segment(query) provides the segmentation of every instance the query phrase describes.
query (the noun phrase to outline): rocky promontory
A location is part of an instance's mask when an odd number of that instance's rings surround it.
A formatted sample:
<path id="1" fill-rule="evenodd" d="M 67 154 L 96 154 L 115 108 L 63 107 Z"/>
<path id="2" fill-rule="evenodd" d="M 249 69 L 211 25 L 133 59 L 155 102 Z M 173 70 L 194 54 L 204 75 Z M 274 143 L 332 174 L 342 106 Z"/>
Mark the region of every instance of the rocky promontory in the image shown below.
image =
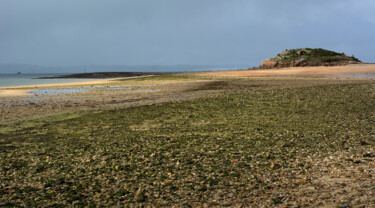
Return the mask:
<path id="1" fill-rule="evenodd" d="M 259 68 L 264 69 L 280 68 L 291 67 L 297 67 L 318 66 L 334 66 L 352 64 L 360 63 L 362 62 L 353 56 L 348 56 L 343 53 L 339 53 L 319 48 L 315 49 L 307 48 L 300 49 L 296 49 L 284 50 L 283 52 L 272 58 L 264 60 L 261 64 Z"/>

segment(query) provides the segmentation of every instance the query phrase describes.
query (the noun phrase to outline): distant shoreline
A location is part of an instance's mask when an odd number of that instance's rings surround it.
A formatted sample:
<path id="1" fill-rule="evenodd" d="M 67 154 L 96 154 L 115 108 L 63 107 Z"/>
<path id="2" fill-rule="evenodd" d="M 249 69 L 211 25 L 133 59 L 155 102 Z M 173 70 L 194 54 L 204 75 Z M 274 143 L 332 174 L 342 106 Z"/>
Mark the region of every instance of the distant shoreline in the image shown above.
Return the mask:
<path id="1" fill-rule="evenodd" d="M 247 70 L 224 71 L 208 72 L 198 72 L 194 75 L 201 76 L 215 76 L 228 77 L 250 77 L 273 76 L 295 76 L 300 75 L 298 76 L 307 75 L 324 75 L 347 74 L 352 74 L 375 73 L 375 64 L 350 64 L 343 66 L 332 66 L 326 67 L 328 66 L 298 67 L 292 67 L 276 69 L 259 69 L 259 68 Z"/>
<path id="2" fill-rule="evenodd" d="M 153 75 L 172 74 L 170 73 L 150 72 L 96 72 L 92 73 L 86 73 L 72 74 L 59 76 L 51 77 L 44 77 L 34 78 L 37 79 L 70 79 L 74 78 L 85 79 L 85 78 L 90 79 L 101 79 L 116 78 L 125 77 L 129 77 L 148 76 Z"/>
<path id="3" fill-rule="evenodd" d="M 42 88 L 59 87 L 69 87 L 76 86 L 89 85 L 106 84 L 117 80 L 117 78 L 113 78 L 111 79 L 100 79 L 93 81 L 92 80 L 88 81 L 70 82 L 59 83 L 43 84 L 35 84 L 27 85 L 7 86 L 0 86 L 0 96 L 1 98 L 2 90 L 25 90 Z"/>

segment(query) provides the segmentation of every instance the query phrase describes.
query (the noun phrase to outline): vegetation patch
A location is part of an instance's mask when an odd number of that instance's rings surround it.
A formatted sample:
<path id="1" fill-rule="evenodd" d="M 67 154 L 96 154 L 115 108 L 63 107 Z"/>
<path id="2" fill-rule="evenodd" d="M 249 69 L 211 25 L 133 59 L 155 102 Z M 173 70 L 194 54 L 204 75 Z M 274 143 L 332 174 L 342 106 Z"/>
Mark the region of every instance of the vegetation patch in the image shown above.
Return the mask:
<path id="1" fill-rule="evenodd" d="M 329 81 L 325 84 L 307 86 L 300 84 L 293 86 L 291 80 L 279 79 L 273 81 L 284 87 L 275 87 L 263 80 L 242 79 L 215 83 L 210 89 L 223 85 L 223 91 L 214 97 L 109 110 L 56 119 L 49 119 L 41 125 L 28 125 L 15 131 L 1 131 L 1 147 L 0 202 L 2 206 L 118 206 L 122 207 L 147 206 L 285 206 L 324 206 L 322 200 L 311 198 L 319 187 L 312 183 L 314 173 L 327 174 L 344 167 L 353 167 L 351 174 L 355 175 L 356 166 L 361 168 L 363 186 L 359 187 L 357 193 L 365 193 L 372 185 L 364 183 L 366 177 L 370 179 L 371 170 L 362 168 L 374 163 L 373 150 L 375 146 L 375 85 L 373 81 Z M 332 194 L 324 203 L 343 206 L 363 203 L 375 205 L 374 194 L 346 196 L 346 202 L 334 197 L 334 193 L 330 191 L 318 194 Z M 333 166 L 322 173 L 319 168 Z M 307 83 L 306 79 L 294 82 Z M 250 87 L 255 85 L 269 87 Z"/>
<path id="2" fill-rule="evenodd" d="M 330 66 L 352 64 L 361 63 L 361 61 L 353 56 L 349 57 L 343 53 L 339 53 L 319 48 L 315 49 L 307 48 L 303 48 L 301 49 L 297 49 L 285 50 L 281 53 L 275 57 L 265 60 L 261 63 L 260 68 L 275 68 L 288 67 L 311 66 Z"/>

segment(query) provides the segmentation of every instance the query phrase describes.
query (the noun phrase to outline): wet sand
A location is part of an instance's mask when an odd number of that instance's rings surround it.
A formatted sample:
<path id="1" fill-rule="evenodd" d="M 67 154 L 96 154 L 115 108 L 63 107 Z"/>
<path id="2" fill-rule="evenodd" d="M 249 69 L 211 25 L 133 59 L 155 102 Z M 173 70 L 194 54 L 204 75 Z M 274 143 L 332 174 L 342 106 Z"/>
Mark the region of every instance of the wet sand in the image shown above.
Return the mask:
<path id="1" fill-rule="evenodd" d="M 356 74 L 356 77 L 352 78 L 366 78 L 365 74 L 364 77 L 358 76 L 358 74 L 375 73 L 375 64 L 355 64 L 353 65 L 342 66 L 326 67 L 299 67 L 279 69 L 264 70 L 245 70 L 223 71 L 198 72 L 188 73 L 185 74 L 189 75 L 197 76 L 220 77 L 247 77 L 270 76 L 314 75 L 323 75 L 323 77 L 332 78 L 340 78 L 340 76 L 330 76 L 333 75 L 347 74 L 349 76 L 344 76 L 341 78 L 350 78 L 350 74 Z M 28 89 L 34 89 L 57 87 L 73 87 L 89 85 L 101 85 L 110 84 L 120 79 L 125 79 L 140 78 L 138 77 L 127 77 L 123 78 L 116 78 L 99 80 L 93 81 L 89 81 L 69 83 L 48 84 L 36 85 L 17 86 L 5 87 L 0 87 L 0 97 L 19 96 L 23 96 L 27 95 L 27 91 L 31 91 Z M 139 77 L 145 77 L 144 75 Z"/>
<path id="2" fill-rule="evenodd" d="M 28 86 L 6 87 L 0 88 L 0 125 L 6 123 L 42 117 L 48 115 L 85 110 L 102 110 L 108 108 L 134 106 L 178 100 L 205 96 L 205 92 L 194 91 L 194 89 L 199 88 L 208 82 L 204 80 L 151 80 L 129 79 L 125 80 L 111 79 L 109 80 L 103 80 L 75 83 L 53 84 Z"/>
<path id="3" fill-rule="evenodd" d="M 26 96 L 28 91 L 37 89 L 53 87 L 64 87 L 79 86 L 91 84 L 107 84 L 114 80 L 99 80 L 97 81 L 88 81 L 84 82 L 68 83 L 48 84 L 34 85 L 14 86 L 4 87 L 0 87 L 0 97 L 11 97 L 22 96 Z"/>
<path id="4" fill-rule="evenodd" d="M 58 113 L 79 111 L 82 110 L 101 110 L 106 108 L 119 107 L 124 107 L 164 102 L 190 99 L 215 95 L 221 90 L 226 90 L 224 86 L 215 87 L 218 82 L 224 82 L 214 78 L 227 77 L 228 79 L 235 78 L 245 78 L 258 77 L 269 81 L 266 82 L 275 84 L 276 80 L 281 78 L 285 82 L 282 86 L 289 82 L 284 79 L 303 79 L 302 83 L 313 82 L 310 78 L 314 75 L 329 75 L 371 73 L 375 73 L 375 64 L 362 64 L 360 65 L 355 65 L 332 67 L 318 67 L 292 68 L 273 70 L 249 70 L 227 71 L 201 72 L 182 74 L 184 76 L 198 76 L 200 79 L 162 79 L 146 80 L 130 78 L 126 78 L 127 80 L 118 80 L 123 78 L 107 79 L 103 80 L 69 83 L 20 86 L 10 87 L 0 87 L 0 124 L 19 120 L 30 119 Z M 330 81 L 337 79 L 339 82 L 341 79 L 327 77 L 325 80 Z M 70 91 L 74 93 L 60 93 Z M 234 87 L 234 85 L 229 85 L 226 87 Z M 278 79 L 277 76 L 283 76 Z M 323 81 L 323 79 L 314 79 L 319 80 Z M 29 93 L 32 91 L 36 93 Z"/>
<path id="5" fill-rule="evenodd" d="M 0 89 L 0 97 L 10 97 L 19 96 L 23 96 L 27 95 L 27 90 L 18 89 L 10 90 L 6 89 L 4 90 Z"/>
<path id="6" fill-rule="evenodd" d="M 91 81 L 76 82 L 64 83 L 49 84 L 31 85 L 14 86 L 10 86 L 0 87 L 0 90 L 5 89 L 21 89 L 28 88 L 26 89 L 33 88 L 37 88 L 56 87 L 65 87 L 74 86 L 89 85 L 106 84 L 110 83 L 119 79 L 127 79 L 125 78 L 115 78 L 111 79 L 106 79 Z"/>
<path id="7" fill-rule="evenodd" d="M 89 85 L 104 85 L 108 84 L 109 85 L 121 79 L 131 79 L 143 77 L 148 77 L 146 76 L 141 76 L 137 77 L 132 77 L 114 78 L 97 80 L 93 81 L 71 82 L 65 83 L 47 84 L 33 85 L 11 86 L 0 87 L 0 97 L 8 97 L 23 96 L 28 95 L 28 91 L 40 89 L 45 88 L 52 88 L 71 87 L 75 87 Z"/>

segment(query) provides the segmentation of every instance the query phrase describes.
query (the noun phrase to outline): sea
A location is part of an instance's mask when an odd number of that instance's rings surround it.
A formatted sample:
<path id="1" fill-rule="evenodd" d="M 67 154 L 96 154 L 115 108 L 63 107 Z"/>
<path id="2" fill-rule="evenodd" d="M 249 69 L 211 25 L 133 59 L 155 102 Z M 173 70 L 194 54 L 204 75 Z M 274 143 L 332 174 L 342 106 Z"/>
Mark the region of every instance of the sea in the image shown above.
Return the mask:
<path id="1" fill-rule="evenodd" d="M 67 74 L 57 73 L 36 73 L 32 74 L 0 74 L 0 87 L 13 86 L 34 85 L 45 84 L 66 83 L 76 82 L 89 81 L 93 81 L 98 79 L 37 79 L 35 78 L 44 77 L 53 77 L 57 76 L 66 75 Z"/>
<path id="2" fill-rule="evenodd" d="M 77 73 L 81 73 L 104 72 L 160 72 L 179 73 L 186 72 L 209 71 L 231 70 L 251 68 L 249 65 L 219 65 L 210 66 L 188 65 L 164 66 L 92 66 L 83 67 L 57 68 L 49 68 L 30 65 L 4 65 L 0 64 L 0 87 L 11 86 L 36 85 L 43 84 L 68 83 L 75 82 L 90 81 L 99 80 L 97 79 L 35 79 L 41 77 L 53 77 Z M 37 73 L 40 72 L 44 72 L 46 71 L 70 71 L 70 73 Z M 23 72 L 20 74 L 16 74 L 16 72 Z"/>
<path id="3" fill-rule="evenodd" d="M 0 74 L 0 87 L 13 86 L 34 85 L 45 84 L 66 83 L 88 81 L 94 81 L 99 79 L 77 79 L 79 78 L 71 79 L 36 79 L 42 77 L 53 77 L 71 74 L 74 73 L 27 73 L 15 74 L 17 73 L 9 74 Z M 164 68 L 160 68 L 155 67 L 149 68 L 145 68 L 134 70 L 125 70 L 127 71 L 150 72 L 171 72 L 175 73 L 186 72 L 209 71 L 232 70 L 241 69 L 245 69 L 247 66 L 238 66 L 234 67 L 233 66 L 229 67 L 180 67 L 175 71 L 171 68 L 167 70 Z M 339 78 L 343 79 L 344 78 L 375 79 L 375 73 L 360 73 L 362 74 L 355 73 L 352 74 L 345 74 L 329 75 L 325 75 L 325 77 L 330 78 Z M 121 71 L 119 70 L 110 70 L 113 71 Z M 107 69 L 102 71 L 108 71 Z M 158 70 L 154 69 L 157 68 Z"/>

